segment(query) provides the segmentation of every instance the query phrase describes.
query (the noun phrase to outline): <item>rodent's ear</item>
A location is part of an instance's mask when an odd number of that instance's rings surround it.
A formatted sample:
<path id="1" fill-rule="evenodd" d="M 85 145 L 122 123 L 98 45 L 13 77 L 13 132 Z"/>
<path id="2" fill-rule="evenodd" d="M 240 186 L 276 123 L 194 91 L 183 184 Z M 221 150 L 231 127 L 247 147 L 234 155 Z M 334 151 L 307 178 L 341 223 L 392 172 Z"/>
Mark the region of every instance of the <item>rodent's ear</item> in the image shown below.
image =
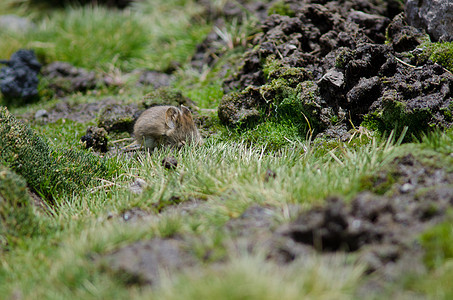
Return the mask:
<path id="1" fill-rule="evenodd" d="M 180 113 L 178 109 L 175 107 L 169 107 L 166 111 L 165 119 L 165 123 L 168 128 L 172 129 L 176 128 L 176 124 L 178 123 L 180 117 Z"/>
<path id="2" fill-rule="evenodd" d="M 191 111 L 186 107 L 187 106 L 181 105 L 181 110 L 183 114 L 183 116 L 187 117 L 191 119 L 192 119 L 192 116 Z"/>

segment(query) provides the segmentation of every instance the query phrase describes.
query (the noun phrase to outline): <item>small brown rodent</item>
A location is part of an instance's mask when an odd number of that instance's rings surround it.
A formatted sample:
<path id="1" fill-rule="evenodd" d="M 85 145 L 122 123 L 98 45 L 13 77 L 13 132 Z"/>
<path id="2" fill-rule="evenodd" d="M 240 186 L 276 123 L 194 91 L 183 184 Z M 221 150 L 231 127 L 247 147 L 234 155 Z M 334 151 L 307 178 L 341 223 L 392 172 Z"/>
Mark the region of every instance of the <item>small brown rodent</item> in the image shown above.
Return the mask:
<path id="1" fill-rule="evenodd" d="M 182 105 L 180 108 L 173 106 L 155 106 L 150 108 L 143 112 L 137 120 L 134 126 L 134 133 L 136 142 L 147 150 L 151 150 L 157 147 L 166 146 L 182 147 L 186 144 L 202 144 L 202 139 L 198 130 L 193 120 L 192 114 L 188 108 Z"/>

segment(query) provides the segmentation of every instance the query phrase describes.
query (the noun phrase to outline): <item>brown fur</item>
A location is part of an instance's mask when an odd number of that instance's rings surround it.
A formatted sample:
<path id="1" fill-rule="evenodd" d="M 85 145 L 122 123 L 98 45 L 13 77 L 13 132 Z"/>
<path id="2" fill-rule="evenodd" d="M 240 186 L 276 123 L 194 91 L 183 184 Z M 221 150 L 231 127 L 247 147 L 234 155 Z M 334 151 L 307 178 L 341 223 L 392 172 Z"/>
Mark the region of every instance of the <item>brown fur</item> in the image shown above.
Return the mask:
<path id="1" fill-rule="evenodd" d="M 134 126 L 134 134 L 137 143 L 145 147 L 145 149 L 150 150 L 162 146 L 168 146 L 181 147 L 188 143 L 199 144 L 203 143 L 201 137 L 195 124 L 190 110 L 186 107 L 181 105 L 181 108 L 173 106 L 157 106 L 149 108 L 140 115 Z"/>

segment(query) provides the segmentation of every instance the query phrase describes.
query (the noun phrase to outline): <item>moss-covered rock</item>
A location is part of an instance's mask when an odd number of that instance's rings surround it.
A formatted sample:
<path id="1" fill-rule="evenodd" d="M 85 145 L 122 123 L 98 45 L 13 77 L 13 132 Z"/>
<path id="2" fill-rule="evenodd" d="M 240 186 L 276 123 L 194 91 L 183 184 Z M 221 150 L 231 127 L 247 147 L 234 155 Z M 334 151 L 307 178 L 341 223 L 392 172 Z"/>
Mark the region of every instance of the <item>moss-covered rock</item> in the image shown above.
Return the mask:
<path id="1" fill-rule="evenodd" d="M 0 164 L 4 165 L 23 177 L 26 181 L 29 187 L 47 200 L 51 200 L 53 194 L 57 193 L 66 192 L 70 193 L 84 189 L 91 179 L 97 176 L 100 177 L 107 175 L 107 168 L 103 160 L 91 154 L 75 150 L 59 149 L 54 149 L 50 147 L 42 137 L 37 134 L 25 124 L 19 121 L 4 107 L 0 107 Z"/>
<path id="2" fill-rule="evenodd" d="M 29 195 L 25 180 L 21 177 L 1 164 L 0 167 L 0 249 L 15 242 L 18 238 L 32 236 L 40 231 L 39 221 L 37 217 L 34 213 L 31 204 L 31 199 Z"/>
<path id="3" fill-rule="evenodd" d="M 151 92 L 145 95 L 142 105 L 145 109 L 153 106 L 160 105 L 169 105 L 178 106 L 183 105 L 191 108 L 195 108 L 195 103 L 189 98 L 183 95 L 181 91 L 177 90 L 167 87 L 162 87 Z"/>
<path id="4" fill-rule="evenodd" d="M 269 16 L 270 15 L 275 14 L 287 16 L 292 17 L 296 16 L 295 15 L 295 11 L 292 9 L 291 8 L 289 4 L 282 0 L 274 2 L 269 8 L 268 11 Z"/>
<path id="5" fill-rule="evenodd" d="M 139 115 L 139 111 L 136 105 L 130 105 L 110 104 L 105 107 L 101 112 L 98 118 L 98 127 L 103 128 L 108 132 L 127 132 L 132 133 L 134 124 Z"/>
<path id="6" fill-rule="evenodd" d="M 274 124 L 267 127 L 274 128 L 276 124 L 282 124 L 277 128 L 291 128 L 291 132 L 295 127 L 301 137 L 306 135 L 307 131 L 314 132 L 318 132 L 330 125 L 332 116 L 332 111 L 326 107 L 326 103 L 320 100 L 318 86 L 311 79 L 311 74 L 303 68 L 294 68 L 283 66 L 269 58 L 264 69 L 265 76 L 269 82 L 258 87 L 250 86 L 239 92 L 234 92 L 224 96 L 218 108 L 219 119 L 225 124 L 231 126 L 252 127 L 260 123 L 270 121 Z"/>
<path id="7" fill-rule="evenodd" d="M 436 62 L 451 72 L 453 72 L 453 42 L 446 42 L 444 43 L 438 43 L 426 44 L 427 47 L 425 48 L 427 53 L 432 61 Z"/>
<path id="8" fill-rule="evenodd" d="M 262 114 L 259 109 L 260 107 L 264 106 L 265 101 L 260 92 L 259 88 L 251 86 L 240 92 L 235 92 L 225 95 L 222 99 L 218 109 L 218 115 L 221 122 L 226 125 L 234 126 L 248 124 L 252 124 L 258 122 L 262 116 Z"/>

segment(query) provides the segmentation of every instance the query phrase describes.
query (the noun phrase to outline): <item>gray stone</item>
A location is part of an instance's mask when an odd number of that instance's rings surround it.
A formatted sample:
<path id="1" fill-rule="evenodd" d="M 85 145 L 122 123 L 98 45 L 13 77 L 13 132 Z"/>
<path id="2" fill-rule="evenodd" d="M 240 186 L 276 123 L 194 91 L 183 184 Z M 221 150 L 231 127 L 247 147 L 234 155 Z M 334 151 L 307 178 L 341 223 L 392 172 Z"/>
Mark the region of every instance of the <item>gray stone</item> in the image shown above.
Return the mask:
<path id="1" fill-rule="evenodd" d="M 35 119 L 45 118 L 48 117 L 48 113 L 47 110 L 43 109 L 41 109 L 37 111 L 34 116 Z"/>
<path id="2" fill-rule="evenodd" d="M 410 25 L 421 29 L 425 29 L 431 37 L 433 41 L 453 41 L 453 1 L 449 0 L 426 0 L 422 1 L 416 0 L 406 0 L 405 11 L 407 20 Z"/>

